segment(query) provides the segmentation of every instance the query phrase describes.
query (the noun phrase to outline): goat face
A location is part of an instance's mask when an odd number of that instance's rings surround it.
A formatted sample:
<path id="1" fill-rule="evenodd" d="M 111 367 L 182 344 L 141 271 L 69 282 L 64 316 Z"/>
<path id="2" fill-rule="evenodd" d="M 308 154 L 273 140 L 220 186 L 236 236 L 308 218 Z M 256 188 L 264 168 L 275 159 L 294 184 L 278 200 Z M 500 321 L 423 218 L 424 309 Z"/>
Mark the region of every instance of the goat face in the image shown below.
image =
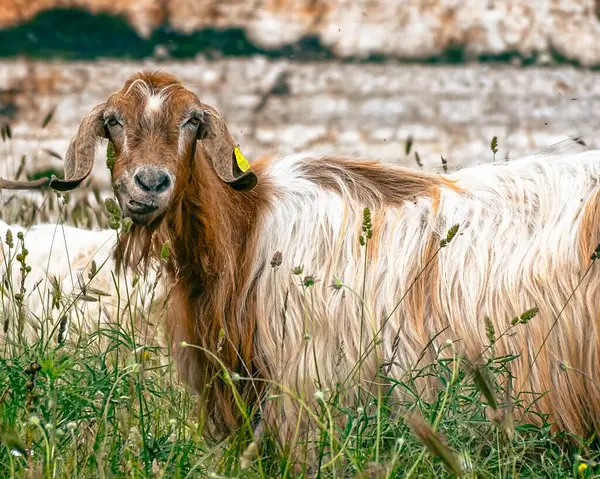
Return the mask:
<path id="1" fill-rule="evenodd" d="M 106 102 L 96 106 L 83 120 L 68 149 L 65 160 L 65 179 L 52 181 L 53 188 L 64 191 L 74 188 L 90 174 L 93 164 L 94 151 L 97 138 L 107 138 L 114 148 L 115 161 L 111 168 L 113 186 L 124 215 L 140 225 L 150 225 L 165 215 L 178 191 L 182 191 L 192 172 L 199 170 L 188 167 L 195 161 L 208 161 L 217 177 L 223 182 L 238 190 L 252 189 L 258 182 L 253 172 L 240 170 L 235 160 L 236 142 L 230 134 L 223 119 L 214 108 L 204 104 L 175 78 L 165 73 L 139 73 L 128 79 L 120 90 L 110 96 Z"/>
<path id="2" fill-rule="evenodd" d="M 178 84 L 171 83 L 161 87 L 137 80 L 128 86 L 125 94 L 110 96 L 102 116 L 106 135 L 114 146 L 116 160 L 112 169 L 113 187 L 124 214 L 139 224 L 150 224 L 166 212 L 173 196 L 179 171 L 193 160 L 196 140 L 205 133 L 204 109 L 194 94 Z"/>

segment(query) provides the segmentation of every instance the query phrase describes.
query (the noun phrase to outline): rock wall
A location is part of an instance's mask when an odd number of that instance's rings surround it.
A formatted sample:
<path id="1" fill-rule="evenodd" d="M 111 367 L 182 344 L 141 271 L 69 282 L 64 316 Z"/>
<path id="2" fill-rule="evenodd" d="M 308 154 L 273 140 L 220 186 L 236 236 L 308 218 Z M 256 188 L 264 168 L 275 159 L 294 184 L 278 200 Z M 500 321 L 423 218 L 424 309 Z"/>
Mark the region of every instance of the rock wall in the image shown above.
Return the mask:
<path id="1" fill-rule="evenodd" d="M 306 0 L 29 0 L 0 0 L 0 28 L 19 25 L 31 20 L 40 13 L 58 8 L 79 8 L 95 14 L 107 13 L 125 18 L 140 36 L 147 38 L 160 26 L 186 35 L 207 28 L 242 28 L 251 41 L 262 47 L 277 47 L 295 42 L 307 37 L 317 37 L 321 44 L 339 57 L 365 57 L 375 55 L 419 59 L 439 55 L 453 48 L 463 48 L 467 55 L 500 55 L 516 53 L 524 57 L 540 54 L 542 60 L 558 55 L 585 65 L 600 65 L 600 0 Z"/>
<path id="2" fill-rule="evenodd" d="M 22 156 L 27 155 L 27 171 L 43 170 L 51 166 L 62 172 L 62 162 L 52 155 L 63 155 L 83 116 L 94 106 L 120 87 L 127 77 L 141 69 L 161 68 L 178 76 L 206 103 L 211 104 L 223 114 L 249 160 L 260 154 L 315 149 L 325 152 L 339 152 L 410 165 L 416 165 L 415 150 L 426 168 L 440 168 L 442 154 L 452 168 L 494 159 L 489 147 L 491 137 L 498 136 L 500 150 L 495 157 L 515 157 L 535 152 L 573 136 L 582 136 L 589 147 L 600 147 L 597 133 L 600 129 L 600 90 L 599 73 L 567 67 L 552 70 L 538 67 L 522 68 L 486 65 L 456 66 L 342 64 L 338 62 L 304 63 L 255 57 L 250 59 L 200 60 L 181 62 L 36 62 L 17 60 L 0 62 L 0 121 L 11 124 L 12 140 L 0 144 L 0 175 L 13 177 Z M 108 180 L 103 149 L 99 148 L 93 179 L 106 187 Z M 47 113 L 55 107 L 56 111 L 48 126 L 41 128 Z M 406 157 L 405 148 L 408 137 L 413 137 L 412 153 Z"/>

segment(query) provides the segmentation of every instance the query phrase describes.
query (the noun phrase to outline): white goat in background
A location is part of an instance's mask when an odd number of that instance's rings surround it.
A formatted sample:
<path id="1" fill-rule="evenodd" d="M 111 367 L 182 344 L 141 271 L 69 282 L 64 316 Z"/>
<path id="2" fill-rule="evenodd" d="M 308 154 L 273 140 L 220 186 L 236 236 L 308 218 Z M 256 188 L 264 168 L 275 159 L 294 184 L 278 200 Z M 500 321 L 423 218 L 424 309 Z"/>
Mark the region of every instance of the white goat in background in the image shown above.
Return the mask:
<path id="1" fill-rule="evenodd" d="M 58 340 L 64 340 L 69 333 L 90 333 L 102 327 L 115 326 L 119 323 L 128 329 L 133 316 L 139 333 L 154 337 L 157 324 L 140 324 L 140 319 L 149 311 L 150 303 L 154 299 L 153 309 L 159 308 L 161 294 L 154 270 L 149 269 L 147 277 L 138 277 L 130 272 L 126 275 L 118 274 L 113 255 L 118 233 L 111 229 L 93 231 L 60 224 L 37 224 L 27 228 L 0 221 L 0 276 L 3 292 L 0 307 L 2 319 L 1 331 L 17 333 L 21 326 L 21 336 L 29 341 L 51 334 Z M 19 325 L 19 297 L 21 287 L 24 287 L 22 324 Z M 24 258 L 26 273 L 23 280 L 23 267 L 19 259 L 23 258 L 23 247 L 28 252 Z M 157 320 L 156 311 L 152 319 Z M 7 239 L 7 231 L 12 239 Z"/>

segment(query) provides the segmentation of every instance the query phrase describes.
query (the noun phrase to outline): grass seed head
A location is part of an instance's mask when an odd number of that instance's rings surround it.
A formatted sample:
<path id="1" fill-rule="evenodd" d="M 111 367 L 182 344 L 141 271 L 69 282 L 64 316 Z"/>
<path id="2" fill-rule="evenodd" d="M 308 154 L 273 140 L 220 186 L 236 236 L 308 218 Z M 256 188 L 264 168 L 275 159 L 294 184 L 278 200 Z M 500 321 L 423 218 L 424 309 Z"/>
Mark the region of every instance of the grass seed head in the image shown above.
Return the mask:
<path id="1" fill-rule="evenodd" d="M 490 144 L 490 148 L 494 155 L 498 152 L 498 140 L 497 136 L 494 136 L 491 141 Z"/>
<path id="2" fill-rule="evenodd" d="M 495 390 L 492 377 L 490 371 L 485 365 L 479 364 L 472 364 L 469 368 L 471 370 L 475 384 L 486 399 L 488 403 L 493 410 L 497 410 L 498 404 L 495 395 Z"/>
<path id="3" fill-rule="evenodd" d="M 10 247 L 8 248 L 13 248 L 14 246 L 13 235 L 11 230 L 9 229 L 8 229 L 5 236 L 5 243 Z"/>
<path id="4" fill-rule="evenodd" d="M 373 233 L 372 228 L 372 222 L 370 209 L 366 206 L 363 211 L 362 233 L 359 238 L 359 241 L 362 247 L 366 244 L 367 240 L 372 238 Z"/>
<path id="5" fill-rule="evenodd" d="M 487 316 L 484 318 L 486 330 L 486 334 L 489 342 L 490 342 L 490 345 L 494 344 L 496 341 L 495 331 L 493 323 L 490 318 Z"/>
<path id="6" fill-rule="evenodd" d="M 294 275 L 302 275 L 302 274 L 304 271 L 303 266 L 295 266 L 292 271 Z"/>
<path id="7" fill-rule="evenodd" d="M 33 426 L 36 427 L 40 425 L 40 420 L 37 416 L 33 415 L 29 417 L 28 423 Z"/>
<path id="8" fill-rule="evenodd" d="M 536 316 L 539 311 L 539 308 L 535 307 L 526 311 L 522 314 L 519 316 L 512 319 L 511 323 L 512 327 L 518 324 L 526 324 L 532 319 Z"/>
<path id="9" fill-rule="evenodd" d="M 336 290 L 338 290 L 342 289 L 343 285 L 343 281 L 339 278 L 334 278 L 332 282 L 331 287 Z"/>
<path id="10" fill-rule="evenodd" d="M 443 238 L 440 242 L 440 248 L 444 248 L 445 247 L 453 240 L 457 233 L 459 228 L 459 224 L 455 224 L 448 230 L 446 238 Z"/>
<path id="11" fill-rule="evenodd" d="M 282 253 L 279 251 L 277 251 L 273 256 L 273 257 L 270 263 L 271 267 L 274 269 L 278 268 L 282 263 Z"/>
<path id="12" fill-rule="evenodd" d="M 113 169 L 116 162 L 116 155 L 115 151 L 114 146 L 110 140 L 109 140 L 107 145 L 106 156 L 106 165 L 108 169 L 112 172 Z"/>
<path id="13" fill-rule="evenodd" d="M 456 453 L 446 445 L 443 437 L 430 426 L 419 413 L 413 412 L 405 418 L 407 424 L 412 431 L 432 455 L 440 458 L 444 464 L 450 471 L 458 476 L 463 475 L 463 471 L 459 460 Z"/>
<path id="14" fill-rule="evenodd" d="M 62 345 L 64 342 L 66 337 L 67 321 L 67 315 L 63 315 L 63 316 L 60 321 L 59 325 L 58 336 L 58 343 Z"/>

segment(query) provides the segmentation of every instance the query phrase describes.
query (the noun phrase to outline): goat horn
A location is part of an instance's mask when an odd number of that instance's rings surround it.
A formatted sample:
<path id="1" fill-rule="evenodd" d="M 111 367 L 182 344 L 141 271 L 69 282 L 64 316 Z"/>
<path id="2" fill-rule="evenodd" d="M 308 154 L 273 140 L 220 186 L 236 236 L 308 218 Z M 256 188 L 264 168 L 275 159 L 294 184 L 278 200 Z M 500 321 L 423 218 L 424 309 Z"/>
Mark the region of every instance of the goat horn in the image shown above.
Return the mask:
<path id="1" fill-rule="evenodd" d="M 85 178 L 70 180 L 63 180 L 55 178 L 49 178 L 45 177 L 36 180 L 28 181 L 22 181 L 2 179 L 0 177 L 0 190 L 4 189 L 9 190 L 29 190 L 38 189 L 44 186 L 48 185 L 52 188 L 58 191 L 67 191 L 75 189 Z"/>
<path id="2" fill-rule="evenodd" d="M 37 189 L 47 185 L 58 191 L 68 191 L 76 188 L 85 178 L 70 180 L 62 180 L 55 178 L 49 178 L 46 177 L 35 180 L 29 181 L 22 181 L 2 179 L 0 177 L 0 189 L 15 190 L 28 190 Z"/>
<path id="3" fill-rule="evenodd" d="M 27 181 L 8 180 L 0 178 L 0 189 L 17 190 L 37 189 L 48 184 L 52 181 L 50 178 L 41 178 L 37 180 Z"/>

